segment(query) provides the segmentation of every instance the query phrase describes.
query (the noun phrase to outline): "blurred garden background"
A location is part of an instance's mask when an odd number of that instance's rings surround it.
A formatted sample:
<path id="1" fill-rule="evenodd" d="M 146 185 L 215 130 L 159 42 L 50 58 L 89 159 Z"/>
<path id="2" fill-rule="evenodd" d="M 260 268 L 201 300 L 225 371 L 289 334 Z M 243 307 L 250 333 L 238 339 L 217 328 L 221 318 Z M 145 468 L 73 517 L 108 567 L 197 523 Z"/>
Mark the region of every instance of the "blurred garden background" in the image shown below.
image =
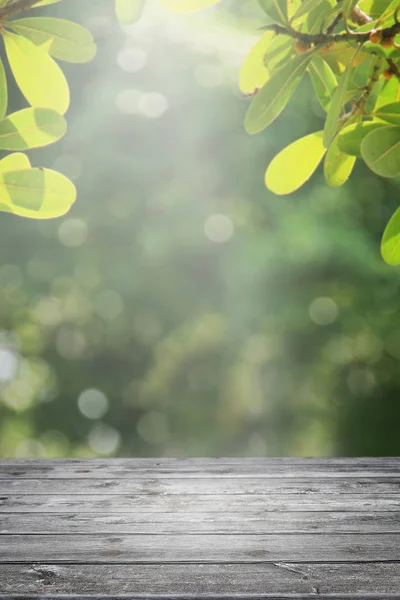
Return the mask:
<path id="1" fill-rule="evenodd" d="M 241 61 L 257 38 L 264 17 L 253 0 L 226 0 L 217 8 L 185 16 L 167 15 L 150 2 L 141 22 L 123 29 L 116 23 L 111 0 L 72 0 L 41 9 L 41 13 L 70 18 L 90 27 L 98 44 L 98 55 L 90 64 L 65 66 L 72 94 L 68 134 L 59 144 L 29 154 L 33 164 L 58 169 L 75 181 L 79 198 L 65 218 L 41 222 L 0 213 L 0 457 L 171 456 L 240 456 L 399 455 L 400 447 L 400 272 L 382 262 L 378 243 L 386 223 L 399 202 L 399 182 L 381 180 L 360 166 L 344 189 L 327 188 L 320 173 L 298 193 L 280 198 L 265 190 L 263 178 L 267 164 L 280 149 L 298 137 L 321 128 L 321 113 L 306 80 L 281 117 L 265 133 L 251 137 L 244 132 L 243 120 L 249 101 L 240 94 L 237 82 Z M 11 94 L 11 109 L 25 106 L 16 87 Z"/>

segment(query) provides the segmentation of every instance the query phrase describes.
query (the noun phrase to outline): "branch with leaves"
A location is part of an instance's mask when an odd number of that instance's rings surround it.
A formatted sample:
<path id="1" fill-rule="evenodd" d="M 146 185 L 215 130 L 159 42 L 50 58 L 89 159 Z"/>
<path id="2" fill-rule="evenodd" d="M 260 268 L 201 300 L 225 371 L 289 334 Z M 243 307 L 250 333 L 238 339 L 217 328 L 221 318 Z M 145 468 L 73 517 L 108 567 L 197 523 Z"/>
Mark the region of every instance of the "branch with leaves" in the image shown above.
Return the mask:
<path id="1" fill-rule="evenodd" d="M 321 163 L 327 184 L 336 187 L 343 185 L 352 173 L 356 161 L 362 159 L 374 173 L 383 177 L 395 177 L 400 175 L 400 53 L 396 38 L 400 34 L 399 11 L 399 0 L 378 4 L 369 0 L 361 0 L 359 6 L 352 0 L 307 0 L 289 3 L 285 0 L 258 0 L 271 22 L 264 28 L 265 32 L 246 58 L 240 76 L 240 85 L 243 92 L 254 97 L 246 115 L 245 126 L 250 134 L 259 133 L 268 127 L 283 111 L 303 77 L 308 76 L 325 116 L 321 129 L 292 143 L 275 157 L 266 170 L 265 179 L 266 185 L 272 192 L 283 195 L 293 193 L 308 181 Z M 384 260 L 393 265 L 400 264 L 400 209 L 391 219 L 383 235 L 381 249 Z"/>
<path id="2" fill-rule="evenodd" d="M 276 194 L 291 194 L 307 182 L 322 162 L 327 185 L 338 187 L 347 181 L 359 158 L 375 173 L 383 177 L 400 176 L 400 47 L 396 38 L 400 33 L 400 0 L 379 3 L 371 0 L 317 0 L 252 0 L 262 8 L 268 22 L 245 60 L 239 76 L 239 84 L 244 95 L 253 97 L 245 118 L 245 126 L 250 135 L 263 131 L 279 117 L 304 77 L 308 76 L 324 115 L 319 131 L 311 133 L 287 146 L 272 160 L 265 173 L 266 186 Z M 66 132 L 65 114 L 69 105 L 69 90 L 64 74 L 56 61 L 83 62 L 93 59 L 96 47 L 90 32 L 72 21 L 49 17 L 20 15 L 62 0 L 0 0 L 0 26 L 10 68 L 29 107 L 7 116 L 7 85 L 4 67 L 0 61 L 0 149 L 13 152 L 0 162 L 0 210 L 34 218 L 48 218 L 58 216 L 68 211 L 77 196 L 73 184 L 61 174 L 47 169 L 31 167 L 26 150 L 55 142 Z M 382 255 L 389 264 L 400 265 L 400 208 L 388 224 L 382 240 Z M 117 18 L 123 23 L 131 23 L 141 16 L 145 0 L 114 0 Z M 174 12 L 187 12 L 217 4 L 221 0 L 159 0 L 161 7 Z"/>

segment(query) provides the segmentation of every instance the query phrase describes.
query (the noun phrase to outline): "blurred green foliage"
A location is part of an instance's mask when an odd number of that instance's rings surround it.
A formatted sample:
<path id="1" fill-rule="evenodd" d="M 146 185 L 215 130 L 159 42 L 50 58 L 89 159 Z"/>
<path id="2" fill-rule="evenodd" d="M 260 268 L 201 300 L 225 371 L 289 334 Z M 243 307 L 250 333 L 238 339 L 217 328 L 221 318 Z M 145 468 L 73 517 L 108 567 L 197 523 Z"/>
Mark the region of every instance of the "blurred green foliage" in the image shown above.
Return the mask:
<path id="1" fill-rule="evenodd" d="M 63 219 L 39 222 L 3 214 L 0 221 L 0 449 L 1 457 L 53 456 L 382 455 L 399 454 L 400 323 L 398 270 L 385 265 L 379 256 L 379 240 L 389 216 L 397 206 L 398 182 L 381 180 L 359 165 L 351 182 L 341 190 L 326 187 L 321 172 L 297 194 L 282 199 L 266 191 L 262 178 L 267 164 L 283 146 L 321 126 L 321 114 L 306 80 L 284 114 L 265 134 L 251 138 L 244 132 L 243 119 L 248 103 L 237 90 L 238 67 L 255 38 L 228 27 L 233 17 L 213 10 L 183 18 L 149 10 L 138 25 L 119 29 L 109 0 L 94 0 L 83 7 L 78 0 L 44 9 L 42 13 L 69 17 L 91 28 L 100 49 L 93 63 L 66 68 L 72 98 L 67 136 L 56 145 L 29 153 L 33 165 L 44 163 L 72 178 L 78 189 L 78 201 Z M 18 92 L 10 88 L 10 101 L 14 109 L 23 108 Z M 252 28 L 260 25 L 261 15 L 247 13 Z"/>

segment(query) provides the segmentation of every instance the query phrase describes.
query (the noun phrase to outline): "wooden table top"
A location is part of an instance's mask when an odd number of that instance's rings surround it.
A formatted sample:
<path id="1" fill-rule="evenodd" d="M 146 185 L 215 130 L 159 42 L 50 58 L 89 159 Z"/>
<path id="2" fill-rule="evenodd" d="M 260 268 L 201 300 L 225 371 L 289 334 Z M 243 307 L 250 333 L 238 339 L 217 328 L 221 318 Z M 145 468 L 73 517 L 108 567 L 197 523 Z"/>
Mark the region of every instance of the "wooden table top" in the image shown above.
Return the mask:
<path id="1" fill-rule="evenodd" d="M 357 599 L 400 598 L 400 458 L 278 459 L 216 459 L 0 460 L 0 598 L 68 598 L 195 599 L 329 599 Z"/>

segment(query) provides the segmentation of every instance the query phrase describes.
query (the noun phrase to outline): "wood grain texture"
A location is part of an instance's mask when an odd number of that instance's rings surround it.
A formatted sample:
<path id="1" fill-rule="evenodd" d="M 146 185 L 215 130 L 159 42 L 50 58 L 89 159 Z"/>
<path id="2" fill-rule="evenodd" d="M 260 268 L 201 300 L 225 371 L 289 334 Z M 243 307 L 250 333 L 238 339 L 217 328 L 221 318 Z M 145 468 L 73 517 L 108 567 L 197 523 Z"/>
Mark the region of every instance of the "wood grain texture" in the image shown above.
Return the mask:
<path id="1" fill-rule="evenodd" d="M 400 599 L 400 458 L 358 459 L 229 459 L 4 460 L 0 464 L 0 600 L 55 599 L 81 600 L 86 599 L 177 600 L 347 600 Z"/>
<path id="2" fill-rule="evenodd" d="M 216 495 L 179 496 L 175 495 L 163 496 L 156 493 L 147 495 L 94 495 L 76 496 L 71 493 L 67 495 L 18 495 L 0 496 L 0 512 L 28 513 L 41 512 L 49 513 L 62 512 L 102 512 L 125 513 L 133 512 L 148 513 L 220 513 L 233 512 L 245 515 L 248 510 L 270 512 L 295 512 L 299 511 L 318 512 L 334 511 L 347 512 L 385 512 L 389 511 L 398 512 L 400 508 L 400 494 L 387 494 L 382 496 L 377 494 L 351 495 L 332 494 L 294 495 L 254 495 L 248 494 L 238 495 Z"/>
<path id="3" fill-rule="evenodd" d="M 99 533 L 110 534 L 145 534 L 157 532 L 159 534 L 238 534 L 259 535 L 295 533 L 360 533 L 400 533 L 400 513 L 396 512 L 355 513 L 351 512 L 261 512 L 246 511 L 245 518 L 237 513 L 180 513 L 178 519 L 176 513 L 141 513 L 137 512 L 119 513 L 87 513 L 83 512 L 67 513 L 0 513 L 0 534 L 18 534 L 22 533 L 37 534 L 95 534 Z"/>
<path id="4" fill-rule="evenodd" d="M 0 478 L 62 478 L 102 478 L 115 479 L 148 478 L 152 476 L 176 477 L 211 478 L 232 477 L 236 478 L 245 477 L 279 478 L 342 477 L 400 477 L 400 458 L 326 458 L 320 459 L 306 458 L 302 459 L 278 458 L 269 459 L 261 458 L 175 458 L 169 459 L 114 459 L 110 460 L 96 459 L 51 459 L 47 460 L 25 459 L 5 459 L 0 462 Z"/>
<path id="5" fill-rule="evenodd" d="M 146 479 L 102 479 L 98 478 L 42 479 L 20 479 L 16 478 L 0 479 L 0 491 L 1 495 L 13 494 L 58 495 L 70 494 L 73 486 L 74 495 L 131 495 L 176 495 L 180 496 L 193 495 L 279 495 L 279 496 L 292 494 L 301 495 L 324 494 L 334 495 L 343 494 L 391 494 L 400 492 L 400 476 L 396 478 L 358 478 L 350 477 L 317 479 L 313 478 L 254 478 L 250 477 L 232 478 L 178 478 L 150 477 Z"/>
<path id="6" fill-rule="evenodd" d="M 88 556 L 91 563 L 185 562 L 218 563 L 243 562 L 298 562 L 302 561 L 345 562 L 353 562 L 356 558 L 358 562 L 373 561 L 380 562 L 397 560 L 399 556 L 400 534 L 348 534 L 337 534 L 333 535 L 315 534 L 303 535 L 295 534 L 258 536 L 213 534 L 197 535 L 154 535 L 106 535 L 100 534 L 91 536 L 72 534 L 67 536 L 59 535 L 46 536 L 21 534 L 0 536 L 0 555 L 2 563 L 15 562 L 85 562 Z"/>
<path id="7" fill-rule="evenodd" d="M 285 563 L 269 564 L 222 564 L 124 565 L 62 565 L 51 563 L 33 564 L 0 565 L 0 581 L 5 583 L 2 588 L 2 593 L 57 594 L 115 594 L 116 589 L 121 594 L 134 594 L 165 595 L 165 589 L 171 596 L 187 594 L 199 597 L 213 595 L 241 594 L 246 596 L 272 594 L 276 595 L 315 594 L 317 589 L 320 594 L 357 594 L 365 596 L 369 594 L 386 595 L 398 594 L 400 589 L 400 567 L 398 563 L 353 564 L 295 563 L 289 565 Z"/>

